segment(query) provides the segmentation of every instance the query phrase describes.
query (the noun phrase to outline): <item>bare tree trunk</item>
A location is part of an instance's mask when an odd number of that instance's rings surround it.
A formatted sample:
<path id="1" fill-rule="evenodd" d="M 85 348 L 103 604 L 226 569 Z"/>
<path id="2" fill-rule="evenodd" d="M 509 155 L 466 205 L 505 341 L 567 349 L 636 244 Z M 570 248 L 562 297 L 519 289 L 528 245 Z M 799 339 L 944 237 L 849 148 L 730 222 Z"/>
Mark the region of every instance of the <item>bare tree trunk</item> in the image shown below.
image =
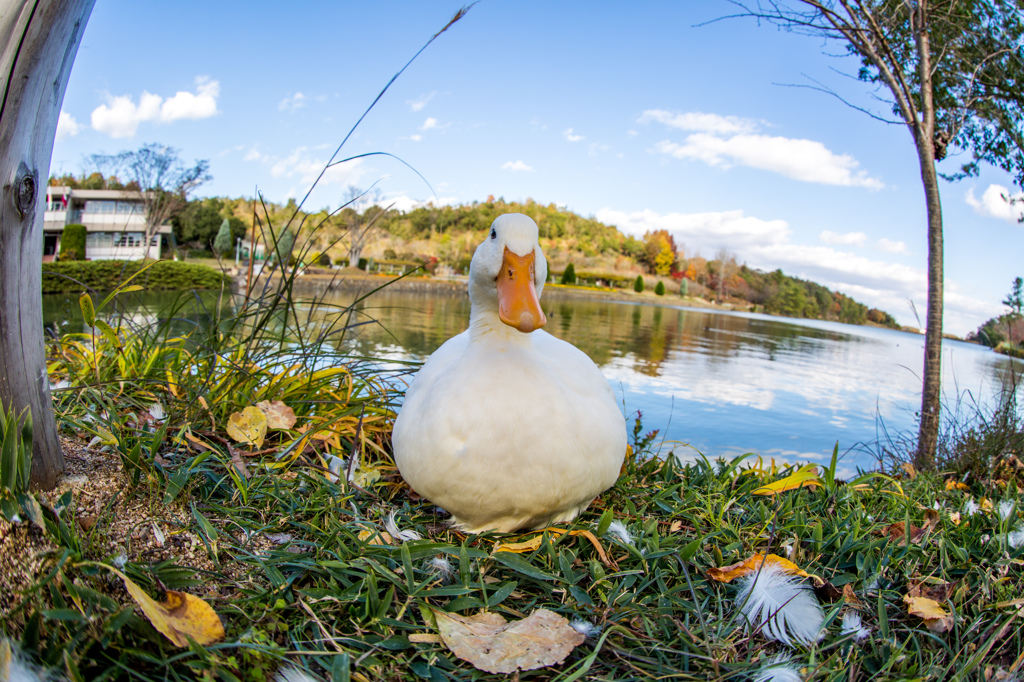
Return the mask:
<path id="1" fill-rule="evenodd" d="M 915 456 L 915 466 L 920 469 L 933 469 L 939 428 L 941 389 L 941 352 L 943 321 L 943 222 L 935 160 L 935 110 L 931 77 L 930 47 L 927 22 L 928 10 L 926 0 L 921 0 L 916 9 L 916 44 L 919 60 L 918 64 L 921 83 L 921 120 L 915 131 L 915 141 L 918 153 L 926 201 L 928 225 L 928 303 L 927 307 L 924 364 L 923 370 L 924 376 L 920 417 L 918 447 Z"/>
<path id="2" fill-rule="evenodd" d="M 3 97 L 0 107 L 0 307 L 0 400 L 19 414 L 28 409 L 35 423 L 31 482 L 35 488 L 52 489 L 65 467 L 51 407 L 43 341 L 41 293 L 41 272 L 43 237 L 43 200 L 58 119 L 65 89 L 86 23 L 95 0 L 0 0 L 0 44 L 3 50 L 0 65 L 0 91 Z"/>

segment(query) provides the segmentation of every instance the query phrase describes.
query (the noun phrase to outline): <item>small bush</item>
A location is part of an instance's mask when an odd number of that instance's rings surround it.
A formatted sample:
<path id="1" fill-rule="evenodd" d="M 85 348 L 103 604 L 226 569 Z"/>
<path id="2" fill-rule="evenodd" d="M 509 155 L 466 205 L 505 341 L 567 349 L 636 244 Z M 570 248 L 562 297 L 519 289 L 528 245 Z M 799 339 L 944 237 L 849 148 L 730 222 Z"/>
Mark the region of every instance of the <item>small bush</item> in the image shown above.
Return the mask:
<path id="1" fill-rule="evenodd" d="M 78 224 L 68 224 L 64 229 L 61 239 L 61 247 L 58 261 L 84 261 L 86 256 L 86 241 L 87 229 L 84 225 Z"/>
<path id="2" fill-rule="evenodd" d="M 358 268 L 365 271 L 367 267 L 368 261 L 366 258 L 359 258 L 358 261 Z"/>
<path id="3" fill-rule="evenodd" d="M 662 297 L 665 293 L 665 286 L 662 281 L 658 281 L 655 288 L 655 294 Z"/>
<path id="4" fill-rule="evenodd" d="M 569 263 L 563 273 L 560 282 L 565 285 L 575 285 L 577 282 L 574 266 L 572 263 Z"/>
<path id="5" fill-rule="evenodd" d="M 323 267 L 331 267 L 331 259 L 329 255 L 323 252 L 315 261 L 316 264 Z"/>
<path id="6" fill-rule="evenodd" d="M 642 293 L 644 291 L 645 287 L 644 281 L 642 275 L 638 275 L 634 283 L 634 291 L 638 293 Z"/>
<path id="7" fill-rule="evenodd" d="M 143 267 L 144 261 L 101 260 L 51 263 L 42 263 L 42 293 L 79 293 L 85 290 L 79 282 L 96 291 L 111 291 Z M 151 290 L 215 289 L 230 282 L 230 278 L 214 269 L 203 265 L 174 261 L 159 261 L 132 282 Z"/>

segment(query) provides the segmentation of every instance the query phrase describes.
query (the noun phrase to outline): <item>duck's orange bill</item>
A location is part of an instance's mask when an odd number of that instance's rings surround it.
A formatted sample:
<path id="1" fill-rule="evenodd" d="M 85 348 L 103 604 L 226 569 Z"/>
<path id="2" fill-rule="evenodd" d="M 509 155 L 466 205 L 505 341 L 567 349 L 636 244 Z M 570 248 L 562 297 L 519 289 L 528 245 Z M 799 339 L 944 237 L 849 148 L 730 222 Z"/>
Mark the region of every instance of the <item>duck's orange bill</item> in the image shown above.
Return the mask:
<path id="1" fill-rule="evenodd" d="M 505 247 L 502 268 L 496 280 L 499 303 L 499 317 L 503 323 L 513 327 L 524 333 L 529 333 L 544 326 L 546 322 L 546 318 L 540 306 L 535 285 L 535 255 L 533 251 L 524 256 L 519 256 Z"/>

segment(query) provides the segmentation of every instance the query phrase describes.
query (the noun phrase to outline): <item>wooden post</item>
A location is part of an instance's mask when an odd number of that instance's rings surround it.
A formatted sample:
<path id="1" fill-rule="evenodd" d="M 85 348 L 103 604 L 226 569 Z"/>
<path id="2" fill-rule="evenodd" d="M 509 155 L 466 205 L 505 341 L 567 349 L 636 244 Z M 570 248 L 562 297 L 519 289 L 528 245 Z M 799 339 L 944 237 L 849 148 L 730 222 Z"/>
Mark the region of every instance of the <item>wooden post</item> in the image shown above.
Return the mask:
<path id="1" fill-rule="evenodd" d="M 30 410 L 35 425 L 31 482 L 38 489 L 52 489 L 65 468 L 51 405 L 43 342 L 41 287 L 44 197 L 58 119 L 70 72 L 95 0 L 0 0 L 0 171 L 0 400 L 17 414 Z"/>

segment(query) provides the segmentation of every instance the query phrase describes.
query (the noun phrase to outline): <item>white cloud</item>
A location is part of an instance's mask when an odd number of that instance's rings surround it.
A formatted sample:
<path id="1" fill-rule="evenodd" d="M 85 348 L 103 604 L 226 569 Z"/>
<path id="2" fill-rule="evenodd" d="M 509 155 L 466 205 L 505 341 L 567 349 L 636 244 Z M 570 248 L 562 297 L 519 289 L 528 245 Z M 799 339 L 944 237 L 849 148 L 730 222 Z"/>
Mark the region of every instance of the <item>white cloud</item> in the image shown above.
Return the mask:
<path id="1" fill-rule="evenodd" d="M 610 147 L 607 145 L 594 142 L 590 144 L 588 152 L 590 156 L 597 156 L 599 152 L 607 151 Z"/>
<path id="2" fill-rule="evenodd" d="M 633 129 L 631 129 L 626 132 L 627 136 L 631 137 L 635 137 L 639 135 L 639 132 Z"/>
<path id="3" fill-rule="evenodd" d="M 879 179 L 871 177 L 863 170 L 858 170 L 859 162 L 850 155 L 833 153 L 822 143 L 811 140 L 756 134 L 761 125 L 755 120 L 700 112 L 678 113 L 655 109 L 645 111 L 638 121 L 642 123 L 653 121 L 660 122 L 668 127 L 691 132 L 682 144 L 668 140 L 662 140 L 655 145 L 653 151 L 680 159 L 697 159 L 713 166 L 728 168 L 735 164 L 774 172 L 800 181 L 841 186 L 860 186 L 875 190 L 885 186 Z"/>
<path id="4" fill-rule="evenodd" d="M 422 140 L 422 136 L 418 134 L 412 134 L 409 138 L 413 141 L 418 142 Z"/>
<path id="5" fill-rule="evenodd" d="M 260 153 L 255 146 L 247 152 L 243 158 L 244 161 L 253 161 L 260 160 L 262 157 Z"/>
<path id="6" fill-rule="evenodd" d="M 426 105 L 437 93 L 435 90 L 414 100 L 407 100 L 406 102 L 410 107 L 411 111 L 416 112 L 421 111 Z"/>
<path id="7" fill-rule="evenodd" d="M 698 112 L 674 113 L 658 109 L 645 111 L 637 121 L 641 123 L 656 121 L 669 127 L 690 131 L 696 131 L 720 134 L 734 134 L 755 132 L 758 128 L 758 124 L 754 120 L 730 116 L 723 116 Z"/>
<path id="8" fill-rule="evenodd" d="M 274 159 L 264 157 L 264 161 L 272 164 L 270 168 L 271 175 L 276 178 L 287 178 L 296 177 L 303 183 L 312 183 L 318 176 L 328 161 L 315 155 L 313 150 L 305 146 L 294 149 L 286 158 Z M 327 170 L 320 182 L 321 186 L 331 184 L 358 185 L 360 180 L 365 173 L 365 169 L 362 163 L 364 159 L 358 159 L 342 164 L 336 165 Z"/>
<path id="9" fill-rule="evenodd" d="M 520 160 L 514 162 L 510 161 L 505 163 L 501 166 L 502 169 L 514 171 L 528 171 L 532 172 L 534 169 Z"/>
<path id="10" fill-rule="evenodd" d="M 126 138 L 134 136 L 141 122 L 150 121 L 161 123 L 170 123 L 177 120 L 188 119 L 196 120 L 211 117 L 217 113 L 216 100 L 219 95 L 219 82 L 203 76 L 195 78 L 196 92 L 179 91 L 165 101 L 161 96 L 143 91 L 137 105 L 129 95 L 107 96 L 107 103 L 99 106 L 91 113 L 91 122 L 93 129 L 105 133 L 114 138 Z"/>
<path id="11" fill-rule="evenodd" d="M 1024 203 L 1012 203 L 1007 199 L 1011 199 L 1017 202 L 1024 202 L 1024 193 L 1011 194 L 1009 189 L 1001 185 L 991 184 L 984 192 L 980 201 L 974 196 L 974 187 L 968 190 L 965 198 L 967 203 L 980 215 L 997 218 L 1009 222 L 1017 223 L 1024 215 Z"/>
<path id="12" fill-rule="evenodd" d="M 437 119 L 432 117 L 428 117 L 424 122 L 420 128 L 421 131 L 424 131 L 438 128 L 438 123 Z"/>
<path id="13" fill-rule="evenodd" d="M 868 176 L 867 171 L 857 170 L 859 164 L 852 156 L 834 154 L 818 141 L 761 135 L 743 134 L 725 138 L 710 133 L 696 133 L 687 137 L 684 145 L 664 140 L 655 145 L 656 152 L 681 159 L 694 158 L 714 166 L 727 168 L 734 164 L 771 171 L 800 181 L 841 186 L 862 186 L 871 189 L 881 189 L 884 185 L 880 180 Z"/>
<path id="14" fill-rule="evenodd" d="M 563 132 L 563 136 L 570 142 L 578 142 L 584 140 L 585 138 L 584 136 L 574 133 L 572 128 L 568 128 Z"/>
<path id="15" fill-rule="evenodd" d="M 56 139 L 59 140 L 77 135 L 81 130 L 83 126 L 76 121 L 74 117 L 61 110 L 59 116 L 56 132 Z"/>
<path id="16" fill-rule="evenodd" d="M 603 207 L 595 214 L 599 221 L 617 226 L 626 234 L 641 237 L 648 231 L 664 229 L 672 233 L 679 245 L 686 244 L 688 254 L 703 249 L 713 251 L 723 248 L 732 248 L 735 244 L 756 245 L 786 244 L 791 230 L 784 220 L 766 220 L 745 216 L 742 210 L 691 214 L 671 213 L 662 215 L 650 210 L 628 213 Z"/>
<path id="17" fill-rule="evenodd" d="M 841 234 L 826 230 L 821 232 L 820 237 L 821 241 L 827 244 L 833 244 L 863 246 L 866 243 L 867 236 L 864 232 L 853 232 Z"/>
<path id="18" fill-rule="evenodd" d="M 902 241 L 896 241 L 885 238 L 881 238 L 877 243 L 877 248 L 882 251 L 889 253 L 908 253 L 906 244 Z"/>
<path id="19" fill-rule="evenodd" d="M 279 103 L 278 108 L 281 111 L 293 111 L 301 108 L 306 105 L 306 96 L 301 92 L 297 92 L 293 95 L 285 98 Z"/>

